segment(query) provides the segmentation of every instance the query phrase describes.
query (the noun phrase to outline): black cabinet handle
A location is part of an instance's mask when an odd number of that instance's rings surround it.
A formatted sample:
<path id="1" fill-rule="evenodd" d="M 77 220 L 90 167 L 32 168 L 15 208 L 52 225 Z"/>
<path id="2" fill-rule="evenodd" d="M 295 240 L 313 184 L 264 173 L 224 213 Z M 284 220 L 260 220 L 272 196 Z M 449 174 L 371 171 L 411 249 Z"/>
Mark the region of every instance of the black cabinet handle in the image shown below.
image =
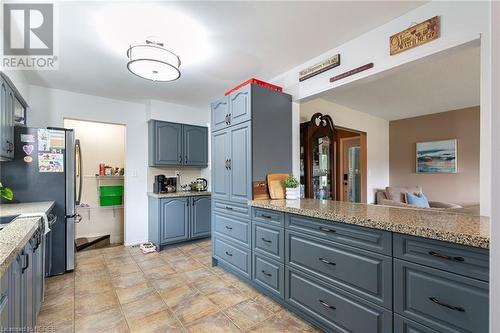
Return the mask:
<path id="1" fill-rule="evenodd" d="M 322 231 L 327 232 L 334 233 L 337 231 L 335 230 L 323 227 L 319 227 L 319 230 Z"/>
<path id="2" fill-rule="evenodd" d="M 270 277 L 272 276 L 272 274 L 265 271 L 266 270 L 261 270 L 262 273 L 267 276 Z"/>
<path id="3" fill-rule="evenodd" d="M 271 240 L 264 239 L 266 238 L 262 238 L 261 237 L 262 241 L 269 243 L 273 243 L 272 242 Z"/>
<path id="4" fill-rule="evenodd" d="M 332 265 L 336 265 L 336 263 L 334 262 L 332 262 L 323 258 L 318 258 L 318 260 L 326 264 Z"/>
<path id="5" fill-rule="evenodd" d="M 188 161 L 188 157 L 189 156 L 185 155 L 185 163 L 189 162 Z"/>
<path id="6" fill-rule="evenodd" d="M 229 113 L 228 116 L 228 123 L 230 126 L 231 122 L 231 113 Z"/>
<path id="7" fill-rule="evenodd" d="M 225 117 L 225 124 L 228 125 L 229 124 L 228 119 L 228 114 L 226 114 Z"/>
<path id="8" fill-rule="evenodd" d="M 225 251 L 225 254 L 229 256 L 233 256 L 233 254 L 227 251 Z"/>
<path id="9" fill-rule="evenodd" d="M 226 225 L 225 228 L 229 230 L 232 230 L 233 228 Z"/>
<path id="10" fill-rule="evenodd" d="M 233 210 L 233 208 L 229 206 L 225 206 L 225 208 L 229 210 Z"/>
<path id="11" fill-rule="evenodd" d="M 190 198 L 186 199 L 186 206 L 189 206 L 189 199 Z"/>
<path id="12" fill-rule="evenodd" d="M 463 262 L 466 260 L 462 257 L 458 257 L 460 256 L 455 257 L 442 254 L 433 251 L 429 251 L 428 254 L 442 259 L 454 261 Z"/>
<path id="13" fill-rule="evenodd" d="M 335 310 L 337 308 L 333 306 L 322 300 L 319 300 L 319 303 L 323 306 L 327 308 Z"/>
<path id="14" fill-rule="evenodd" d="M 24 266 L 23 267 L 21 271 L 21 273 L 24 273 L 25 271 L 29 266 L 29 255 L 27 254 L 25 254 L 23 255 L 26 261 Z"/>
<path id="15" fill-rule="evenodd" d="M 182 157 L 183 156 L 179 155 L 179 163 L 182 163 Z"/>
<path id="16" fill-rule="evenodd" d="M 434 297 L 429 297 L 429 300 L 436 304 L 441 305 L 439 306 L 445 307 L 452 310 L 460 312 L 465 312 L 465 309 L 461 307 L 455 306 L 450 305 L 445 303 L 440 302 L 439 300 Z"/>
<path id="17" fill-rule="evenodd" d="M 272 219 L 272 216 L 268 215 L 261 215 L 261 217 L 268 219 Z"/>
<path id="18" fill-rule="evenodd" d="M 229 163 L 227 158 L 225 161 L 225 166 L 226 170 L 229 170 Z"/>
<path id="19" fill-rule="evenodd" d="M 231 163 L 232 165 L 231 159 L 228 159 L 228 168 L 230 171 L 232 167 Z"/>

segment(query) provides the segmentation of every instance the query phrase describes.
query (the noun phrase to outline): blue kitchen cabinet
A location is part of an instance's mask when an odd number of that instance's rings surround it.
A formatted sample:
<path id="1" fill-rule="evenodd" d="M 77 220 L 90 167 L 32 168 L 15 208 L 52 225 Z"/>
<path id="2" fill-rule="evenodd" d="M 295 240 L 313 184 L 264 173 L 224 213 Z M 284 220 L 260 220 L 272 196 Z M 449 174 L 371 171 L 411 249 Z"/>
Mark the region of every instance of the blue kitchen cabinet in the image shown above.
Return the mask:
<path id="1" fill-rule="evenodd" d="M 199 196 L 190 198 L 191 202 L 190 221 L 190 238 L 192 239 L 205 237 L 209 237 L 211 232 L 211 200 L 210 196 Z"/>
<path id="2" fill-rule="evenodd" d="M 238 202 L 245 203 L 252 198 L 252 183 L 251 160 L 252 153 L 251 134 L 251 126 L 250 122 L 245 122 L 230 128 L 230 151 L 228 167 L 229 177 L 229 200 L 232 202 Z"/>
<path id="3" fill-rule="evenodd" d="M 208 131 L 207 127 L 188 125 L 183 125 L 183 147 L 184 155 L 183 157 L 184 165 L 197 166 L 206 166 L 208 163 Z"/>
<path id="4" fill-rule="evenodd" d="M 14 114 L 15 96 L 13 91 L 3 77 L 0 77 L 0 113 L 1 111 L 0 120 L 0 160 L 8 160 L 13 159 L 14 155 Z"/>
<path id="5" fill-rule="evenodd" d="M 228 96 L 229 103 L 228 126 L 236 125 L 242 123 L 251 119 L 252 113 L 251 97 L 252 85 L 249 84 L 233 92 Z"/>
<path id="6" fill-rule="evenodd" d="M 0 282 L 0 328 L 5 328 L 9 327 L 10 320 L 9 315 L 9 305 L 10 307 L 9 292 L 10 267 L 8 268 L 1 277 Z"/>
<path id="7" fill-rule="evenodd" d="M 230 178 L 229 167 L 230 143 L 230 131 L 227 129 L 213 133 L 212 137 L 212 195 L 213 199 L 225 200 L 229 200 Z"/>
<path id="8" fill-rule="evenodd" d="M 211 104 L 211 127 L 212 131 L 216 131 L 228 127 L 229 125 L 228 119 L 229 115 L 229 108 L 228 97 L 226 96 L 212 103 Z"/>
<path id="9" fill-rule="evenodd" d="M 162 245 L 187 240 L 189 237 L 189 198 L 174 198 L 168 199 L 161 200 L 161 213 L 160 217 L 161 231 L 161 237 L 160 241 Z"/>
<path id="10" fill-rule="evenodd" d="M 179 165 L 194 166 L 206 166 L 208 163 L 208 131 L 207 127 L 160 121 L 156 120 L 151 120 L 148 124 L 148 158 L 149 166 L 175 166 Z"/>

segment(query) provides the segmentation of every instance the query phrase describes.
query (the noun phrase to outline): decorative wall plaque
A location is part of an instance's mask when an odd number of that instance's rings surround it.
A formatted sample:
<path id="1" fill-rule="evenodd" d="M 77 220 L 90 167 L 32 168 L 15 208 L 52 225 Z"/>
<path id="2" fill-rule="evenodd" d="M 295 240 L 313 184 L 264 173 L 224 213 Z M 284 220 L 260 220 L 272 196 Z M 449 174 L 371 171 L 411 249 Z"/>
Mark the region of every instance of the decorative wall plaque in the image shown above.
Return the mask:
<path id="1" fill-rule="evenodd" d="M 340 54 L 337 54 L 327 59 L 309 67 L 299 72 L 299 81 L 301 82 L 314 76 L 336 67 L 340 65 Z"/>
<path id="2" fill-rule="evenodd" d="M 439 15 L 415 25 L 390 37 L 390 55 L 394 55 L 434 40 L 440 37 L 440 19 Z"/>

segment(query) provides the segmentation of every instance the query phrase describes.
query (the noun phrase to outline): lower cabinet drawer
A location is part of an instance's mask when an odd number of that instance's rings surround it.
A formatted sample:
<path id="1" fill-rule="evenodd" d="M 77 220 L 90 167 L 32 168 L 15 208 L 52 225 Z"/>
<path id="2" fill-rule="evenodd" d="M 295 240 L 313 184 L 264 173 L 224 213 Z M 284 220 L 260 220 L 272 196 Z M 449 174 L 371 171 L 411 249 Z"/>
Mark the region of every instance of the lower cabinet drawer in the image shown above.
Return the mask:
<path id="1" fill-rule="evenodd" d="M 217 260 L 221 260 L 229 265 L 234 269 L 245 277 L 250 278 L 251 255 L 249 254 L 251 253 L 250 249 L 244 249 L 239 247 L 228 240 L 223 239 L 220 237 L 215 237 L 214 242 L 214 254 Z"/>
<path id="2" fill-rule="evenodd" d="M 437 331 L 432 329 L 401 316 L 397 314 L 394 314 L 394 332 L 397 333 L 440 333 Z"/>
<path id="3" fill-rule="evenodd" d="M 394 269 L 395 311 L 405 317 L 444 333 L 463 333 L 467 332 L 479 333 L 488 332 L 489 309 L 489 290 L 488 283 L 416 264 L 394 259 Z"/>
<path id="4" fill-rule="evenodd" d="M 383 333 L 392 332 L 392 312 L 332 286 L 328 286 L 317 279 L 309 275 L 287 267 L 286 270 L 286 283 L 285 300 L 290 304 L 301 311 L 321 322 L 335 332 L 370 333 Z"/>
<path id="5" fill-rule="evenodd" d="M 239 245 L 250 247 L 250 223 L 248 220 L 240 219 L 228 215 L 220 214 L 218 211 L 213 214 L 214 219 L 215 231 L 233 239 L 236 241 L 242 243 Z"/>
<path id="6" fill-rule="evenodd" d="M 236 216 L 250 219 L 250 207 L 246 204 L 239 204 L 231 202 L 227 202 L 218 200 L 212 200 L 212 205 L 213 211 L 216 211 L 228 214 L 231 214 L 232 216 Z"/>
<path id="7" fill-rule="evenodd" d="M 257 284 L 262 287 L 268 290 L 281 298 L 284 298 L 284 265 L 260 255 L 254 253 L 253 256 L 252 270 L 253 270 L 252 276 L 252 280 Z"/>
<path id="8" fill-rule="evenodd" d="M 334 285 L 389 309 L 392 309 L 392 258 L 381 254 L 356 248 L 287 230 L 286 235 L 286 257 L 285 264 L 302 270 Z"/>
<path id="9" fill-rule="evenodd" d="M 259 252 L 268 256 L 283 263 L 284 261 L 284 228 L 270 226 L 265 224 L 252 221 L 252 235 L 253 239 L 252 243 L 252 247 L 254 251 Z"/>

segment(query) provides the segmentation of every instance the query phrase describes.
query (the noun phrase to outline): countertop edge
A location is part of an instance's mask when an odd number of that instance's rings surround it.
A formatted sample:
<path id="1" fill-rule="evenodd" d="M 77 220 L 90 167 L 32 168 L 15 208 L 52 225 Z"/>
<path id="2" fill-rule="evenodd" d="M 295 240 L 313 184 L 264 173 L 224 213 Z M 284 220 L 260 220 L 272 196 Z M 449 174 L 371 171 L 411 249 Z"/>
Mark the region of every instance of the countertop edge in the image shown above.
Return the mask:
<path id="1" fill-rule="evenodd" d="M 338 223 L 342 223 L 392 232 L 419 237 L 451 243 L 489 250 L 490 244 L 490 238 L 484 237 L 445 231 L 422 227 L 412 227 L 395 223 L 390 225 L 385 222 L 378 222 L 370 219 L 364 220 L 354 217 L 339 217 L 335 219 L 327 216 L 322 217 L 318 217 L 318 211 L 310 209 L 301 209 L 293 207 L 282 207 L 274 206 L 264 203 L 260 203 L 256 200 L 247 202 L 249 206 L 273 210 L 288 213 L 330 221 Z"/>
<path id="2" fill-rule="evenodd" d="M 147 192 L 147 196 L 153 198 L 176 198 L 183 197 L 202 196 L 211 196 L 211 192 L 207 191 L 199 191 L 201 192 L 193 191 L 188 191 L 184 192 L 178 191 L 180 192 L 164 193 L 158 194 L 160 193 Z"/>

